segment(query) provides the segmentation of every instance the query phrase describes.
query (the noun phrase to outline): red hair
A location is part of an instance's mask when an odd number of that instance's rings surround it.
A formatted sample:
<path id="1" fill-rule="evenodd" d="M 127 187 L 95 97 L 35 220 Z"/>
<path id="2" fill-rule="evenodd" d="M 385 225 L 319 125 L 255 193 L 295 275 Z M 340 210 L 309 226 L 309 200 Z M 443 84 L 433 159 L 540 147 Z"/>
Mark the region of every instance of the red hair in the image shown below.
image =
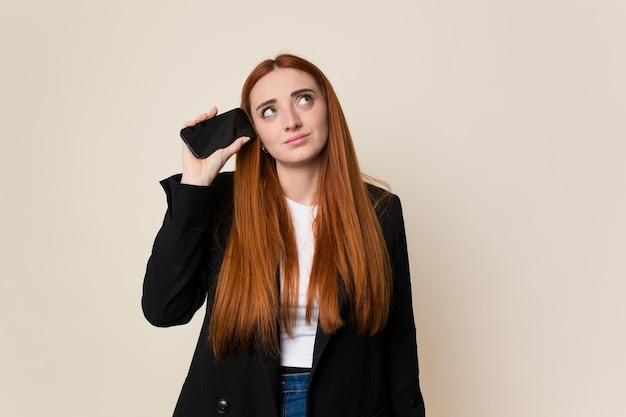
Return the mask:
<path id="1" fill-rule="evenodd" d="M 262 61 L 248 77 L 242 89 L 241 107 L 250 115 L 250 93 L 255 84 L 265 75 L 278 68 L 291 68 L 310 74 L 321 89 L 327 105 L 329 139 L 323 151 L 318 186 L 318 208 L 314 229 L 316 242 L 307 298 L 306 320 L 310 322 L 313 303 L 317 297 L 319 305 L 319 324 L 325 333 L 332 334 L 345 325 L 341 315 L 341 308 L 344 302 L 351 308 L 351 324 L 359 335 L 374 335 L 386 327 L 391 297 L 391 267 L 382 231 L 369 193 L 358 164 L 356 152 L 342 109 L 330 82 L 315 65 L 297 56 L 282 54 L 275 59 Z M 297 249 L 290 216 L 271 156 L 261 150 L 260 141 L 256 140 L 243 147 L 237 155 L 234 177 L 234 206 L 233 221 L 224 259 L 217 284 L 208 340 L 216 358 L 221 359 L 238 347 L 248 350 L 259 349 L 273 356 L 279 356 L 279 323 L 290 335 L 295 318 L 297 304 L 298 272 Z M 280 295 L 276 273 L 281 267 L 283 275 L 283 289 Z"/>

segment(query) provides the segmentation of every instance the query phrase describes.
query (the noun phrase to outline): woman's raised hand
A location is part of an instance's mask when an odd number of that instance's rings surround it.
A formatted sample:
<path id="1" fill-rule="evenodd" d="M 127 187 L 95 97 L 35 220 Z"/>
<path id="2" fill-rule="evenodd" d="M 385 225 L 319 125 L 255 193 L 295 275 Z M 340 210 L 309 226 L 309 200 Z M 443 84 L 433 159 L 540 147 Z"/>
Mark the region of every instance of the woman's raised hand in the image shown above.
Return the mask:
<path id="1" fill-rule="evenodd" d="M 203 186 L 210 185 L 227 161 L 236 153 L 240 150 L 242 146 L 251 139 L 248 137 L 240 137 L 227 147 L 217 150 L 207 158 L 203 159 L 197 159 L 184 142 L 182 142 L 182 155 L 183 171 L 181 183 L 185 184 Z M 189 127 L 216 116 L 218 112 L 217 108 L 213 107 L 208 113 L 204 113 L 200 115 L 193 121 L 186 122 L 182 127 Z"/>

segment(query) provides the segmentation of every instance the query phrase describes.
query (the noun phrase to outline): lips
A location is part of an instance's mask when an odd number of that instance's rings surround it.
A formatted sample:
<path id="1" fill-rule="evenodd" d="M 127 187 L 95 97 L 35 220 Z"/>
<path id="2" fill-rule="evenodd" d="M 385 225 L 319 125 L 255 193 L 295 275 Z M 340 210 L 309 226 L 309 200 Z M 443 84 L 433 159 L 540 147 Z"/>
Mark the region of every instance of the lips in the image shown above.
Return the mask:
<path id="1" fill-rule="evenodd" d="M 300 134 L 290 138 L 285 142 L 288 144 L 297 144 L 302 142 L 307 138 L 309 134 Z"/>

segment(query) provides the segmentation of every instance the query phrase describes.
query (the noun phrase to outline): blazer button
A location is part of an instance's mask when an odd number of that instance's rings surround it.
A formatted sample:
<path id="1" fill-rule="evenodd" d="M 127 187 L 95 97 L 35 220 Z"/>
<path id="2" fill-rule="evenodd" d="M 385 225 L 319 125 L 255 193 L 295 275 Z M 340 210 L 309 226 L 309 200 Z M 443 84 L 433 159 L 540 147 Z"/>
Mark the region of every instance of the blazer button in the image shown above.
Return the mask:
<path id="1" fill-rule="evenodd" d="M 216 405 L 216 409 L 219 414 L 225 414 L 229 412 L 230 406 L 227 400 L 224 399 L 220 399 L 217 403 Z"/>

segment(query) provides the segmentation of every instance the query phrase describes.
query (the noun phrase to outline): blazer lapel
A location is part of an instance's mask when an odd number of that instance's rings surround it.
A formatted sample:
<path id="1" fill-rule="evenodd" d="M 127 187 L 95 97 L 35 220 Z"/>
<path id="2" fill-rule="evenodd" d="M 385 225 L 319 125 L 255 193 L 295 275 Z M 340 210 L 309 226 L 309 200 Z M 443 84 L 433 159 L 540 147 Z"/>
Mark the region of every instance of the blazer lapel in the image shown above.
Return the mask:
<path id="1" fill-rule="evenodd" d="M 320 360 L 328 343 L 332 337 L 332 334 L 325 333 L 318 322 L 313 354 L 312 375 Z M 344 290 L 342 284 L 341 277 L 338 276 L 340 291 L 340 313 L 344 321 L 344 326 L 349 325 L 350 321 L 346 319 L 349 317 L 349 307 L 347 304 L 346 297 L 342 294 Z"/>
<path id="2" fill-rule="evenodd" d="M 326 334 L 318 323 L 317 331 L 314 346 L 313 356 L 312 371 L 315 369 L 332 335 Z"/>

